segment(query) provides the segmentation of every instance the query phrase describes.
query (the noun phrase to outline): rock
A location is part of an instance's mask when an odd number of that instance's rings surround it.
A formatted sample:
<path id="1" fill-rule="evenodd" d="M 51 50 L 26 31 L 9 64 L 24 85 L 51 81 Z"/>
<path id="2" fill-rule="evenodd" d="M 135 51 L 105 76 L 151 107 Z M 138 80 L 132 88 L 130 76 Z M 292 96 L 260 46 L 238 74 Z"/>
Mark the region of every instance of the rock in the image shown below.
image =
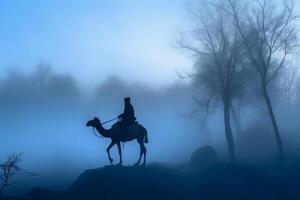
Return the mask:
<path id="1" fill-rule="evenodd" d="M 215 164 L 218 162 L 217 154 L 215 150 L 210 146 L 205 146 L 200 148 L 195 151 L 194 152 L 191 157 L 190 162 L 193 168 L 197 168 L 201 169 L 206 168 Z"/>

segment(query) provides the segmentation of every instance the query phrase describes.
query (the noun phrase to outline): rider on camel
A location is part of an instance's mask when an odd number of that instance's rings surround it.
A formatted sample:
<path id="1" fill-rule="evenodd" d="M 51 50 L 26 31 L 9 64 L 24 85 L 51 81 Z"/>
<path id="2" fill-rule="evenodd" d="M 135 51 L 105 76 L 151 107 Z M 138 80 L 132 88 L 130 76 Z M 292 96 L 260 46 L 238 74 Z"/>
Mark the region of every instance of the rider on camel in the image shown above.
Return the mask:
<path id="1" fill-rule="evenodd" d="M 135 122 L 136 119 L 134 115 L 134 109 L 130 102 L 130 97 L 125 97 L 127 98 L 124 98 L 125 107 L 124 108 L 124 112 L 118 116 L 118 118 L 120 122 L 122 127 L 127 127 L 131 125 Z"/>

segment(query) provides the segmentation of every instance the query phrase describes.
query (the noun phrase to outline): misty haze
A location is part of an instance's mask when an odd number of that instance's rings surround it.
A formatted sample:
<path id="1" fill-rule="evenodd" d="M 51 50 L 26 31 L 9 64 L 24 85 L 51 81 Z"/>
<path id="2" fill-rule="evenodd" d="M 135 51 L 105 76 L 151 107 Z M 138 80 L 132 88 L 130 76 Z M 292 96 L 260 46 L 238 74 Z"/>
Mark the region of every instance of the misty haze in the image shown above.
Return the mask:
<path id="1" fill-rule="evenodd" d="M 1 22 L 0 41 L 3 45 L 0 51 L 0 146 L 0 198 L 7 199 L 207 199 L 299 199 L 300 167 L 300 102 L 299 17 L 299 1 L 286 0 L 270 1 L 264 0 L 218 0 L 132 1 L 42 1 L 5 1 L 0 3 Z M 132 123 L 126 122 L 126 96 L 135 110 Z M 145 145 L 147 160 L 139 162 L 143 153 L 141 144 Z M 145 129 L 146 139 L 138 140 L 142 125 Z M 113 138 L 113 134 L 119 134 L 120 141 Z"/>

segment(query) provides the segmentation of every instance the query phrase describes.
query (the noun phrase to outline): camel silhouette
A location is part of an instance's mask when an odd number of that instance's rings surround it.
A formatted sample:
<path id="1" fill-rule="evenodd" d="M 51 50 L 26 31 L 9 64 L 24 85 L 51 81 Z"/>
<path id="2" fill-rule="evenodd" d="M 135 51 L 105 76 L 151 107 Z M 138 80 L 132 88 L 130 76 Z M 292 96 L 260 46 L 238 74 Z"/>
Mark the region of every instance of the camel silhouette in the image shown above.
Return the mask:
<path id="1" fill-rule="evenodd" d="M 127 128 L 123 128 L 120 124 L 121 123 L 117 122 L 109 129 L 105 129 L 102 125 L 99 119 L 99 118 L 95 117 L 94 119 L 88 121 L 86 125 L 88 127 L 92 127 L 96 129 L 99 133 L 99 134 L 105 138 L 111 138 L 111 142 L 107 149 L 106 149 L 110 163 L 114 162 L 110 155 L 110 150 L 116 143 L 117 145 L 120 158 L 120 161 L 118 165 L 122 165 L 122 157 L 121 142 L 125 142 L 130 141 L 136 139 L 140 146 L 140 156 L 136 164 L 134 165 L 139 165 L 141 160 L 142 156 L 144 156 L 143 165 L 147 164 L 146 163 L 146 148 L 144 144 L 144 143 L 148 143 L 147 130 L 141 125 L 137 123 Z"/>

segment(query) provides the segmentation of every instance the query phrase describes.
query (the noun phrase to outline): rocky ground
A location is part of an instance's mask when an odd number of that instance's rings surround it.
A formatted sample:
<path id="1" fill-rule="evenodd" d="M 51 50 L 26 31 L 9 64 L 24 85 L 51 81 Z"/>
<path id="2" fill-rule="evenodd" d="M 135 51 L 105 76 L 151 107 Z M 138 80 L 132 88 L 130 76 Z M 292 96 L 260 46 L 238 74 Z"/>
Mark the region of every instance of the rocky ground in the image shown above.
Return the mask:
<path id="1" fill-rule="evenodd" d="M 109 166 L 97 169 L 87 170 L 80 175 L 77 180 L 73 183 L 64 191 L 51 191 L 46 189 L 36 188 L 29 193 L 23 196 L 5 199 L 15 200 L 40 199 L 46 200 L 49 199 L 152 199 L 247 199 L 251 200 L 256 199 L 261 199 L 265 200 L 274 199 L 300 199 L 300 192 L 299 188 L 300 178 L 300 165 L 295 162 L 276 163 L 265 165 L 228 164 L 218 162 L 213 151 L 207 147 L 204 150 L 196 151 L 192 158 L 190 163 L 179 165 L 150 164 L 144 167 L 124 166 Z M 205 164 L 201 165 L 206 160 Z"/>

